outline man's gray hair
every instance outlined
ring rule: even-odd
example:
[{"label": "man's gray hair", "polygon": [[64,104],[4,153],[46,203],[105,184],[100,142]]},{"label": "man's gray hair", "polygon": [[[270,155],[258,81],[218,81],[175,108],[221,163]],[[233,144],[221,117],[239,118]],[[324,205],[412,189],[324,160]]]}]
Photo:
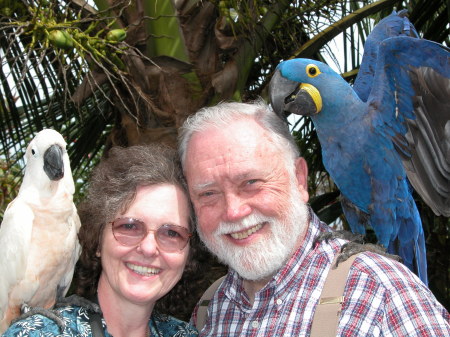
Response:
[{"label": "man's gray hair", "polygon": [[233,121],[241,119],[250,118],[259,123],[265,130],[269,131],[271,141],[282,150],[286,152],[287,158],[294,160],[299,156],[299,151],[294,139],[290,132],[286,122],[279,117],[262,99],[250,103],[228,102],[223,102],[211,107],[206,107],[201,109],[196,113],[187,119],[179,131],[179,153],[183,168],[184,168],[188,144],[194,133],[203,131],[210,127],[215,127],[219,128],[229,124]]}]

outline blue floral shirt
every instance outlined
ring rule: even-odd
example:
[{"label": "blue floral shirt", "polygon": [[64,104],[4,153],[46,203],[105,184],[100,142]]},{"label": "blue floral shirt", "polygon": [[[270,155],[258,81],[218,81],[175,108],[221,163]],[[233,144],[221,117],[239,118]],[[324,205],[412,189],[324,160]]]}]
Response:
[{"label": "blue floral shirt", "polygon": [[[85,308],[76,306],[68,306],[56,309],[58,314],[62,317],[65,323],[65,329],[61,332],[55,322],[48,318],[38,314],[32,316],[16,322],[9,327],[2,336],[5,337],[19,337],[23,336],[38,337],[51,337],[55,336],[76,337],[92,336],[91,329],[89,322],[89,313]],[[197,330],[190,324],[167,315],[159,314],[154,312],[149,321],[151,336],[162,337],[189,337],[198,336]],[[111,337],[107,330],[103,317],[102,322],[105,337]]]}]

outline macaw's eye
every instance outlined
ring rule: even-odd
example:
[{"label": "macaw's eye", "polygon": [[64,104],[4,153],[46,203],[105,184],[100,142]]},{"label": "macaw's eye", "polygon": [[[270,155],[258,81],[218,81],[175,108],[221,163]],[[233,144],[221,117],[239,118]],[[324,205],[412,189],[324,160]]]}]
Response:
[{"label": "macaw's eye", "polygon": [[306,72],[308,76],[312,78],[317,76],[321,73],[318,67],[319,66],[317,66],[313,64],[309,64],[306,68]]}]

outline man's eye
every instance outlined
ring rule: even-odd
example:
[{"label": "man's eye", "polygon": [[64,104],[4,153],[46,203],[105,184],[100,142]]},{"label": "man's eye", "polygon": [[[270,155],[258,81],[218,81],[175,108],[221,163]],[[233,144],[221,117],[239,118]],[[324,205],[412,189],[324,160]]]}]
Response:
[{"label": "man's eye", "polygon": [[245,182],[244,186],[256,187],[260,186],[262,184],[262,180],[260,179],[250,179],[246,181]]},{"label": "man's eye", "polygon": [[202,197],[208,197],[213,195],[215,193],[212,191],[207,191],[200,193],[199,196]]}]

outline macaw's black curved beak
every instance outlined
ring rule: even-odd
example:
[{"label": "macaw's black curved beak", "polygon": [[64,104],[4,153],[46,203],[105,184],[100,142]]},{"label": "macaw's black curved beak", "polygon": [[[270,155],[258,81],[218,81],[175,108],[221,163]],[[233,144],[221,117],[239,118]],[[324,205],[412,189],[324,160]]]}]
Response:
[{"label": "macaw's black curved beak", "polygon": [[50,180],[55,181],[63,178],[64,174],[63,149],[60,146],[55,144],[50,147],[45,151],[44,156],[44,170]]},{"label": "macaw's black curved beak", "polygon": [[269,84],[269,94],[271,103],[274,110],[279,116],[286,116],[290,114],[305,115],[312,115],[318,113],[321,108],[321,102],[316,101],[321,98],[317,91],[313,86],[292,81],[282,76],[281,72],[277,68]]},{"label": "macaw's black curved beak", "polygon": [[296,91],[298,87],[298,83],[292,81],[283,77],[279,69],[277,69],[271,79],[269,85],[269,98],[273,109],[275,113],[279,116],[284,119],[291,113],[286,111],[285,102],[287,98],[291,93]]}]

